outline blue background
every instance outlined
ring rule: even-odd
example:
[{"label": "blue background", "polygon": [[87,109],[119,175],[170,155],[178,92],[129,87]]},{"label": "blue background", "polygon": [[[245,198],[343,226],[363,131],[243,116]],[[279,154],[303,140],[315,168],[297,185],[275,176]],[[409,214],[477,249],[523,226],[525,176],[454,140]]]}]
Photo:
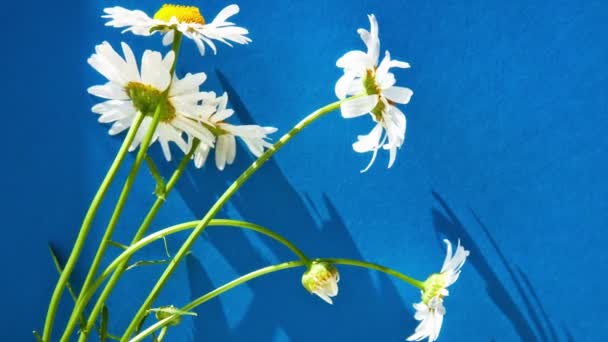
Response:
[{"label": "blue background", "polygon": [[[336,113],[314,124],[266,165],[232,200],[220,216],[246,219],[272,227],[315,256],[361,258],[392,266],[421,279],[438,270],[445,254],[442,238],[459,239],[472,253],[459,281],[451,289],[441,341],[606,341],[605,317],[608,298],[604,293],[608,262],[605,244],[608,219],[607,101],[608,3],[604,1],[480,1],[241,0],[241,12],[233,21],[249,29],[254,43],[233,48],[220,45],[218,56],[200,57],[191,41],[184,44],[178,72],[205,71],[210,77],[204,89],[228,92],[241,122],[277,126],[283,133],[311,110],[334,100],[333,86],[340,74],[334,63],[345,51],[364,48],[355,29],[369,26],[365,14],[375,13],[379,19],[382,47],[413,67],[397,74],[399,83],[416,91],[411,103],[404,108],[408,121],[407,139],[392,170],[386,170],[387,155],[382,155],[369,173],[359,174],[370,156],[355,154],[350,148],[357,135],[371,130],[369,119],[344,120]],[[89,109],[97,100],[86,94],[86,87],[105,81],[85,63],[95,45],[106,39],[115,44],[127,40],[139,54],[146,48],[161,48],[158,36],[148,40],[103,27],[102,8],[116,4],[152,13],[162,4],[157,1],[98,1],[6,2],[0,15],[5,29],[1,60],[3,79],[3,132],[0,137],[3,154],[0,176],[2,230],[1,341],[28,341],[32,329],[40,329],[57,275],[46,248],[50,241],[65,260],[87,206],[120,144],[120,138],[110,138]],[[300,269],[260,278],[200,307],[198,319],[187,319],[168,336],[173,341],[403,341],[415,328],[411,304],[419,299],[417,291],[388,277],[341,266],[341,291],[332,307],[306,293],[300,286]],[[180,305],[239,275],[272,263],[294,258],[285,248],[258,236],[233,230],[210,229],[161,295],[158,303]],[[154,223],[155,229],[202,216],[213,201],[253,158],[241,148],[234,166],[221,174],[213,168],[189,169]],[[120,332],[163,267],[156,266],[129,271],[109,302],[112,332]],[[142,171],[116,235],[116,240],[127,242],[152,200],[153,180]],[[104,226],[100,219],[82,256],[90,261]],[[199,3],[208,21],[228,2],[211,0]],[[141,252],[139,259],[163,258],[162,243]],[[66,293],[55,330],[61,330],[71,303]],[[74,284],[82,282],[86,264],[78,264]],[[170,239],[170,248],[175,252],[184,234]],[[112,200],[106,202],[99,217],[108,218]],[[169,174],[175,165],[163,163],[162,172]],[[153,157],[160,162],[159,147],[153,147]],[[108,199],[116,198],[117,186]]]}]

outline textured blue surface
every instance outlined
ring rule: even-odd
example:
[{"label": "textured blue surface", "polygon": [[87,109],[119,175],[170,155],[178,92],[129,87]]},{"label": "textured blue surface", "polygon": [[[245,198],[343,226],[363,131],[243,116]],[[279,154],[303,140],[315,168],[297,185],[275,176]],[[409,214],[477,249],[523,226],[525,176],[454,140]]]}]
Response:
[{"label": "textured blue surface", "polygon": [[[350,143],[372,127],[367,119],[345,121],[336,114],[314,124],[259,172],[237,195],[221,215],[247,219],[277,229],[312,255],[363,258],[395,267],[420,279],[439,269],[445,253],[441,238],[460,239],[473,253],[446,303],[447,314],[440,341],[607,341],[605,318],[608,297],[603,294],[608,266],[605,244],[608,215],[607,103],[608,3],[604,1],[484,1],[243,0],[235,22],[251,30],[251,46],[221,47],[217,57],[199,57],[193,44],[185,44],[178,72],[207,71],[207,90],[228,91],[241,122],[277,126],[283,133],[308,112],[334,100],[333,86],[340,73],[333,64],[345,51],[363,47],[354,30],[368,25],[365,15],[374,12],[379,19],[382,45],[396,58],[411,62],[412,69],[398,73],[399,83],[414,88],[415,96],[405,110],[408,120],[407,140],[392,170],[386,170],[384,154],[367,174],[358,173],[369,158],[352,152]],[[99,14],[110,2],[97,0],[60,2],[12,2],[3,5],[2,22],[5,27],[2,56],[3,84],[3,166],[1,170],[3,245],[0,251],[3,272],[0,341],[28,341],[32,329],[40,329],[56,276],[46,245],[49,240],[66,257],[88,203],[121,141],[108,136],[89,109],[97,100],[86,94],[86,88],[103,80],[85,64],[96,43],[128,41],[140,54],[144,48],[160,48],[159,40],[124,35],[104,26]],[[342,267],[341,293],[332,307],[309,295],[300,287],[300,270],[283,272],[252,282],[200,307],[198,319],[187,319],[168,336],[175,341],[402,341],[415,327],[410,304],[418,299],[418,292],[385,276]],[[209,230],[162,294],[158,303],[180,305],[243,273],[293,256],[274,242],[234,230]],[[225,172],[189,169],[157,219],[155,229],[201,216],[221,192],[252,159],[240,148],[235,165]],[[120,331],[162,268],[152,267],[129,272],[109,302],[112,330]],[[142,172],[115,239],[126,242],[153,199],[151,178]],[[153,12],[161,2],[115,1],[111,3]],[[210,20],[227,2],[211,0],[199,4]],[[83,255],[88,261],[101,234],[101,220]],[[140,258],[162,258],[162,244],[143,251]],[[70,297],[65,296],[57,330],[66,316]],[[84,267],[77,270],[75,284],[82,282]],[[169,240],[174,251],[184,235]],[[107,217],[111,209],[108,201],[99,217]],[[173,165],[165,165],[162,172],[169,173]],[[157,146],[153,158],[161,160]]]}]

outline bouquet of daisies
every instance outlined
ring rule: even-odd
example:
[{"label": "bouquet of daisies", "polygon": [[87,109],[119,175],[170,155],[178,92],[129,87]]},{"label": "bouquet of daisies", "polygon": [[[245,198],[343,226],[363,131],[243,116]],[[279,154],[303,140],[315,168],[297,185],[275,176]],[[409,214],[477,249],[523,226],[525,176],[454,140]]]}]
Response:
[{"label": "bouquet of daisies", "polygon": [[[445,313],[443,302],[448,293],[447,288],[455,282],[469,253],[459,243],[453,253],[451,242],[446,241],[447,253],[441,270],[421,281],[387,267],[362,260],[311,257],[292,242],[268,228],[249,222],[216,217],[219,211],[263,164],[309,125],[328,114],[339,110],[343,118],[368,118],[373,127],[368,134],[358,136],[352,146],[356,153],[371,153],[370,162],[361,172],[369,170],[381,150],[389,151],[389,169],[405,140],[406,118],[398,106],[407,104],[414,93],[409,88],[398,86],[391,68],[410,68],[408,63],[393,59],[387,50],[381,59],[378,23],[374,15],[368,15],[370,29],[357,30],[367,49],[348,51],[335,64],[344,72],[334,87],[338,101],[323,106],[304,118],[277,140],[269,138],[278,129],[268,126],[230,124],[234,111],[228,108],[228,96],[201,89],[206,80],[205,72],[189,73],[179,78],[175,71],[183,41],[193,41],[201,57],[210,50],[215,54],[220,43],[230,46],[250,43],[249,32],[228,20],[240,11],[237,5],[226,6],[210,23],[206,22],[199,9],[193,6],[163,5],[152,17],[142,11],[115,7],[104,9],[107,25],[138,36],[149,37],[159,34],[169,51],[165,53],[147,50],[139,57],[126,42],[117,47],[105,42],[97,46],[88,63],[106,79],[106,83],[88,88],[88,92],[102,100],[92,108],[101,123],[110,124],[110,135],[124,135],[123,143],[91,203],[67,262],[62,266],[53,252],[53,257],[60,274],[49,305],[43,330],[34,334],[38,341],[50,342],[62,293],[67,289],[74,299],[72,311],[60,334],[60,341],[98,339],[123,341],[164,340],[170,328],[179,324],[184,315],[194,315],[193,309],[245,282],[270,273],[297,267],[305,268],[300,282],[305,289],[330,304],[338,293],[339,265],[367,268],[386,273],[419,290],[421,295],[414,318],[420,322],[409,341],[437,340]],[[294,254],[294,260],[268,266],[243,275],[187,303],[157,303],[156,299],[169,279],[204,231],[211,226],[227,226],[253,231],[267,236],[289,248]],[[206,164],[209,154],[213,153],[217,169],[222,170],[235,161],[237,137],[257,159],[224,192],[200,220],[181,223],[150,233],[149,229],[159,210],[190,163],[199,168]],[[145,287],[149,293],[124,331],[118,332],[108,326],[106,301],[130,264],[132,256],[151,243],[182,231],[190,232],[155,283]],[[126,156],[130,151],[136,154],[94,258],[90,265],[82,287],[76,291],[69,283],[99,208],[110,186],[116,183],[117,172],[125,166]],[[156,180],[155,201],[143,218],[130,243],[126,245],[112,241],[112,236],[141,167],[148,168]],[[180,150],[179,163],[168,180],[163,179],[147,152],[159,144],[166,161],[172,161],[171,143]],[[122,252],[107,265],[102,262],[108,247],[120,247]]]}]

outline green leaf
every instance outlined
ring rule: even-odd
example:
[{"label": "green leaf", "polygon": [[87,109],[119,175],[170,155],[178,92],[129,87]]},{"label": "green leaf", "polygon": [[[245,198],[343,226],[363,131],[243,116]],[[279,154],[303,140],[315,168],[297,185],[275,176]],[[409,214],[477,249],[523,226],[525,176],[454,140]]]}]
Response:
[{"label": "green leaf", "polygon": [[[170,259],[152,260],[141,260],[134,263],[128,266],[125,270],[126,271],[133,269],[137,267],[143,266],[158,265],[162,265],[170,263],[171,259],[169,258]],[[191,251],[190,251],[185,254],[186,256],[192,253]]]},{"label": "green leaf", "polygon": [[129,246],[110,240],[108,242],[109,245],[119,248],[123,250],[127,250]]},{"label": "green leaf", "polygon": [[171,258],[172,257],[169,251],[168,244],[167,240],[165,236],[161,237],[163,238],[164,245],[166,254],[168,258]]},{"label": "green leaf", "polygon": [[108,333],[107,335],[108,339],[110,339],[116,341],[121,341],[121,337]]},{"label": "green leaf", "polygon": [[[114,335],[108,332],[107,331],[106,336],[109,340],[120,341],[122,337]],[[100,329],[97,325],[96,328],[96,329],[99,335],[101,335],[101,327]]]},{"label": "green leaf", "polygon": [[156,183],[156,187],[154,193],[159,199],[166,200],[166,184],[158,169],[152,159],[146,153],[145,159],[151,174],[154,179]]},{"label": "green leaf", "polygon": [[[56,269],[61,276],[63,269],[55,251],[49,243],[48,248],[53,260]],[[77,297],[75,292],[69,280],[68,280],[65,285],[70,295],[76,304],[77,301]],[[83,312],[79,318],[79,324],[80,330],[84,330],[86,327],[86,319]]]},{"label": "green leaf", "polygon": [[137,327],[136,332],[137,333],[141,332],[141,330],[145,322],[145,321],[149,315],[147,312],[143,318],[142,318]]},{"label": "green leaf", "polygon": [[[63,271],[63,269],[55,252],[52,246],[49,243],[48,248],[50,253],[52,257],[56,269],[60,275]],[[70,295],[76,303],[77,297],[74,290],[69,281],[66,284],[66,288],[67,288]]]},{"label": "green leaf", "polygon": [[36,330],[34,330],[33,333],[37,341],[38,342],[43,342],[43,339],[42,338]]},{"label": "green leaf", "polygon": [[148,261],[146,260],[138,261],[130,265],[126,268],[126,271],[136,268],[136,267],[154,265],[167,264],[171,261],[168,259],[165,259],[161,260],[152,260]]}]

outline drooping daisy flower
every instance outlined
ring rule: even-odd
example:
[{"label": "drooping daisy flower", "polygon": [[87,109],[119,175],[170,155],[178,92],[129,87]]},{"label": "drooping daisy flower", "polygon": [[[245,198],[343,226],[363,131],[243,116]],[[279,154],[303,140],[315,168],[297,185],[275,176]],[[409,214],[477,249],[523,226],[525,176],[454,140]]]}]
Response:
[{"label": "drooping daisy flower", "polygon": [[170,72],[175,56],[171,51],[163,58],[160,53],[147,50],[143,54],[140,71],[132,50],[126,43],[122,43],[124,58],[117,53],[108,42],[96,46],[96,52],[88,59],[88,63],[110,81],[103,85],[93,86],[88,89],[88,93],[108,100],[92,107],[92,111],[101,115],[98,120],[102,123],[114,123],[108,133],[115,135],[131,127],[138,113],[144,114],[144,118],[129,151],[135,150],[141,143],[149,128],[158,107],[160,111],[160,120],[151,142],[159,141],[166,160],[171,160],[169,141],[174,143],[186,153],[188,145],[183,136],[184,131],[187,135],[194,137],[211,146],[213,142],[213,135],[204,127],[192,118],[200,97],[199,86],[207,79],[204,73],[186,75],[183,79],[171,78]]},{"label": "drooping daisy flower", "polygon": [[339,279],[339,274],[336,268],[330,263],[322,261],[314,261],[309,267],[302,277],[302,284],[307,291],[318,296],[329,304],[333,304],[331,297],[337,296],[339,291],[338,285]]},{"label": "drooping daisy flower", "polygon": [[105,14],[102,18],[111,19],[105,25],[120,28],[125,28],[123,32],[131,32],[136,35],[147,36],[151,35],[158,31],[164,34],[163,44],[168,45],[173,42],[175,29],[196,43],[201,55],[205,55],[205,43],[217,54],[217,49],[213,41],[216,40],[231,46],[230,42],[241,44],[246,44],[252,41],[246,36],[249,31],[226,20],[239,12],[239,7],[235,5],[229,5],[220,12],[211,23],[207,24],[198,7],[165,4],[151,18],[141,10],[129,10],[119,6],[104,9]]},{"label": "drooping daisy flower", "polygon": [[[228,97],[226,93],[217,98],[214,92],[208,92],[203,100],[203,105],[199,106],[198,119],[216,136],[215,157],[216,166],[219,170],[223,170],[227,164],[230,165],[234,162],[236,155],[236,137],[239,137],[246,145],[253,155],[259,157],[263,153],[265,148],[269,148],[273,145],[266,140],[269,134],[276,132],[277,129],[273,127],[264,127],[256,125],[241,125],[239,126],[225,123],[225,120],[232,116],[235,112],[231,109],[227,109]],[[208,145],[200,144],[193,158],[197,167],[202,167],[208,156],[210,149]]]},{"label": "drooping daisy flower", "polygon": [[393,164],[396,158],[396,152],[402,145],[405,139],[406,123],[405,115],[395,106],[396,103],[407,104],[413,94],[412,90],[408,88],[395,86],[396,80],[394,74],[390,73],[390,68],[410,68],[408,63],[395,60],[391,60],[390,54],[387,50],[384,58],[378,66],[380,43],[378,33],[378,24],[374,15],[368,15],[372,30],[359,29],[358,32],[367,47],[367,52],[357,50],[348,52],[337,61],[336,65],[344,70],[344,74],[336,84],[335,91],[338,98],[344,99],[349,96],[364,94],[362,96],[342,104],[341,108],[342,116],[346,118],[354,118],[369,113],[376,124],[368,135],[359,136],[357,142],[353,144],[353,149],[359,153],[373,152],[372,158],[369,164],[362,172],[367,171],[373,163],[380,147],[390,151],[389,169]]},{"label": "drooping daisy flower", "polygon": [[443,305],[443,298],[449,295],[448,289],[458,278],[469,252],[461,246],[459,241],[454,255],[452,255],[452,245],[448,240],[444,240],[447,246],[446,257],[440,273],[433,274],[425,281],[422,293],[422,301],[413,305],[416,310],[415,319],[421,321],[417,327],[414,334],[407,338],[408,341],[420,341],[426,338],[431,342],[436,341],[439,335],[446,311]]}]

